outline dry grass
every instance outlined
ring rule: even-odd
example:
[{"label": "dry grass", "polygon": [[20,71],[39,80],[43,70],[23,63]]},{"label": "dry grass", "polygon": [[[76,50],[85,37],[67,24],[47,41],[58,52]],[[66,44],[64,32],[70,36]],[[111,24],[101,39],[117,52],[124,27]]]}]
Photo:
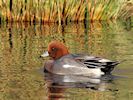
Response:
[{"label": "dry grass", "polygon": [[[11,0],[1,0],[0,3],[0,18],[2,21],[6,21],[11,22],[11,21],[24,22],[37,22],[41,23],[48,22],[56,22],[61,23],[61,22],[80,21],[84,21],[85,19],[94,21],[95,20],[106,20],[122,18],[126,19],[127,18],[133,15],[133,0],[128,1],[126,0],[12,0],[12,6],[10,3]],[[12,11],[11,9],[12,7]]]}]

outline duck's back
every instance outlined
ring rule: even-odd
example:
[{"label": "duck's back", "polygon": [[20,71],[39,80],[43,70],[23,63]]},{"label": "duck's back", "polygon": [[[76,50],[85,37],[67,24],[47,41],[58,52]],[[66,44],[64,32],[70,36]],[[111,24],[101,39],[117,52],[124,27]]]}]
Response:
[{"label": "duck's back", "polygon": [[106,74],[112,73],[111,72],[114,68],[115,66],[119,64],[120,63],[116,61],[112,61],[104,58],[92,56],[82,55],[78,54],[80,55],[74,55],[75,57],[75,59],[77,59],[81,61],[89,68],[96,68],[101,67],[101,70]]},{"label": "duck's back", "polygon": [[99,77],[104,74],[101,72],[101,68],[100,67],[94,68],[89,68],[81,61],[74,59],[76,58],[72,56],[74,55],[67,55],[59,59],[54,62],[53,71],[53,73],[63,75],[80,75],[92,77],[98,78]]}]

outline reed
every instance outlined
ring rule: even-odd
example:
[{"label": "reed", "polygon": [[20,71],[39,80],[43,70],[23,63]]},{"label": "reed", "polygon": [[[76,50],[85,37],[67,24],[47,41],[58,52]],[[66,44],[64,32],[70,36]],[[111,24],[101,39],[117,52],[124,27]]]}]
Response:
[{"label": "reed", "polygon": [[48,22],[57,22],[60,24],[63,22],[77,21],[92,20],[92,21],[97,20],[106,20],[122,18],[125,19],[129,17],[133,16],[133,0],[128,1],[126,0],[1,0],[0,3],[0,7],[1,9],[0,14],[0,18],[3,18],[4,21],[8,21],[29,22],[37,22],[41,23]]}]

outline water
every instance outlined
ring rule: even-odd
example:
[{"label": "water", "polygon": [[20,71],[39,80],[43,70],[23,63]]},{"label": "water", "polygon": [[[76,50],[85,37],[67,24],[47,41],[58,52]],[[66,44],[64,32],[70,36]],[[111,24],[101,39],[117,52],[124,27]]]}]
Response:
[{"label": "water", "polygon": [[[18,23],[1,25],[0,28],[0,100],[132,100],[133,98],[133,37],[133,28],[128,28],[125,23],[119,22],[104,22],[100,23],[96,22],[91,24],[78,23],[70,23],[67,25],[62,25],[60,28],[57,24],[35,25],[24,24]],[[85,77],[72,77],[74,76],[69,77],[59,76],[48,74],[43,74],[43,67],[44,63],[48,58],[43,59],[39,57],[47,48],[49,42],[55,39],[64,42],[69,49],[73,53],[81,53],[90,54],[103,57],[110,59],[119,61],[126,60],[117,66],[114,70],[111,76],[107,76],[102,78],[102,80],[96,79],[89,79]]]}]

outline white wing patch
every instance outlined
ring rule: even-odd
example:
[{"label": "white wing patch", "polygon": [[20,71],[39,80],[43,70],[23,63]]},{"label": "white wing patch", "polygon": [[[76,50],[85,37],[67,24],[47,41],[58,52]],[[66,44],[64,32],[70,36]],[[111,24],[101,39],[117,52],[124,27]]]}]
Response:
[{"label": "white wing patch", "polygon": [[75,67],[75,66],[67,64],[62,66],[64,67],[62,68],[70,68]]},{"label": "white wing patch", "polygon": [[106,59],[103,59],[99,60],[99,62],[110,62],[110,60]]}]

